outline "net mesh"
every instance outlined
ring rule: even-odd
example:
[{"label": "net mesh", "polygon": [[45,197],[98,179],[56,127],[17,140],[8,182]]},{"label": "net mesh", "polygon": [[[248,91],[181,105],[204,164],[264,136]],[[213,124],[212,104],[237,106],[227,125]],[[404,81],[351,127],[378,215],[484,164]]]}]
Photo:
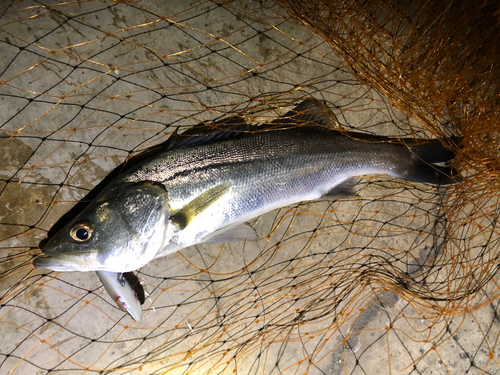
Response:
[{"label": "net mesh", "polygon": [[[124,1],[13,1],[0,4],[0,249],[0,325],[3,338],[0,348],[0,374],[133,374],[255,374],[348,374],[399,373],[500,374],[500,336],[498,216],[499,8],[495,2],[352,1],[192,2]],[[455,165],[465,180],[448,188],[397,181],[384,176],[359,177],[356,198],[306,203],[270,212],[251,223],[261,238],[257,243],[198,245],[152,262],[137,272],[148,294],[142,322],[135,322],[114,305],[94,273],[61,273],[32,268],[33,258],[40,253],[38,245],[55,223],[118,165],[142,151],[197,123],[213,123],[239,113],[251,124],[267,124],[310,96],[325,101],[335,114],[337,127],[375,135],[419,139],[460,137],[462,147],[451,144],[457,154]]]}]

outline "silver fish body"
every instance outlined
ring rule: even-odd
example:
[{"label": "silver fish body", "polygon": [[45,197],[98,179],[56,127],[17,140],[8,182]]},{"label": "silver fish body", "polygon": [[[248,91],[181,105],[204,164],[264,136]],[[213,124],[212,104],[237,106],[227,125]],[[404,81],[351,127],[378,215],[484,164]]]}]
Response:
[{"label": "silver fish body", "polygon": [[[271,210],[302,201],[316,200],[325,196],[336,197],[354,194],[345,183],[355,176],[385,174],[406,180],[448,185],[454,182],[451,168],[437,166],[431,163],[449,159],[449,153],[442,145],[433,145],[423,151],[385,138],[357,140],[340,132],[306,126],[300,127],[283,126],[280,130],[264,131],[205,144],[198,144],[167,151],[133,168],[110,183],[93,204],[57,234],[42,250],[52,258],[37,258],[36,266],[59,270],[79,269],[83,271],[100,270],[123,272],[137,269],[153,259],[167,255],[197,243],[252,238],[251,232],[241,231],[241,224]],[[133,231],[131,238],[148,232],[148,240],[132,243],[113,240],[114,233],[104,233],[100,227],[107,219],[96,214],[108,200],[127,189],[136,189],[149,184],[155,188],[153,194],[163,195],[158,204],[150,204],[152,208],[140,209],[140,217],[131,212],[131,205],[119,207],[118,202],[113,201],[114,209],[120,210],[120,222]],[[100,243],[87,243],[87,253],[90,249],[99,255],[86,262],[75,261],[81,245],[67,237],[75,223],[93,221],[94,237],[100,237]],[[316,101],[308,100],[298,106],[283,124],[311,122],[322,124],[329,123],[326,107]],[[158,206],[167,205],[168,218],[158,212]],[[154,244],[154,249],[148,249],[150,243]],[[233,229],[238,235],[232,236]],[[73,262],[73,269],[68,265]]]},{"label": "silver fish body", "polygon": [[227,193],[193,219],[192,223],[182,229],[178,226],[169,225],[167,229],[167,241],[156,257],[161,257],[200,242],[207,236],[219,229],[244,222],[277,208],[303,201],[316,200],[326,195],[350,177],[371,174],[386,174],[407,180],[412,175],[415,158],[405,146],[399,144],[377,143],[368,143],[354,140],[337,133],[328,134],[306,130],[295,129],[254,134],[243,138],[196,147],[175,150],[145,164],[136,170],[118,180],[117,185],[128,182],[153,181],[163,184],[168,192],[171,211],[179,210],[205,191],[227,183],[232,184]]}]

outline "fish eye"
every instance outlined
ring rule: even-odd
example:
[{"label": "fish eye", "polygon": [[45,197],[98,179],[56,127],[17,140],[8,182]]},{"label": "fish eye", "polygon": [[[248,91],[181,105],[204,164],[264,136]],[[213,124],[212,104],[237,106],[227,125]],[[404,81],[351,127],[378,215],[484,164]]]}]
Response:
[{"label": "fish eye", "polygon": [[87,222],[78,222],[80,223],[75,223],[71,229],[70,230],[70,237],[77,242],[84,243],[89,241],[93,236],[94,231],[93,226],[91,223]]}]

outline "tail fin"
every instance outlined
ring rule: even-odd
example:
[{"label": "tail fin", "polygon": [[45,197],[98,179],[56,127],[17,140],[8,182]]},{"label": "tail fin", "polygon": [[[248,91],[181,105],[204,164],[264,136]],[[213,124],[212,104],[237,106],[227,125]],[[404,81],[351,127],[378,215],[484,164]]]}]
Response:
[{"label": "tail fin", "polygon": [[429,183],[439,185],[447,185],[462,181],[456,170],[451,167],[447,166],[436,165],[435,163],[443,163],[448,162],[455,157],[455,152],[442,145],[437,139],[426,144],[410,146],[411,156],[413,163],[413,169],[406,179],[410,181]]}]

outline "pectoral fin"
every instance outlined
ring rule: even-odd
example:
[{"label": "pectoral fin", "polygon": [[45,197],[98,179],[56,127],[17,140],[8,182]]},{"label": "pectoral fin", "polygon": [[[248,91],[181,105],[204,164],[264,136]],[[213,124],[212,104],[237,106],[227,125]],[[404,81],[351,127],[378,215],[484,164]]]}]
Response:
[{"label": "pectoral fin", "polygon": [[193,219],[228,192],[233,183],[230,181],[216,186],[206,191],[194,199],[177,212],[171,217],[171,220],[183,229],[189,225]]},{"label": "pectoral fin", "polygon": [[226,243],[244,241],[256,241],[259,239],[257,234],[253,228],[247,224],[241,224],[241,225],[226,227],[218,230],[203,238],[201,242],[208,243]]}]

